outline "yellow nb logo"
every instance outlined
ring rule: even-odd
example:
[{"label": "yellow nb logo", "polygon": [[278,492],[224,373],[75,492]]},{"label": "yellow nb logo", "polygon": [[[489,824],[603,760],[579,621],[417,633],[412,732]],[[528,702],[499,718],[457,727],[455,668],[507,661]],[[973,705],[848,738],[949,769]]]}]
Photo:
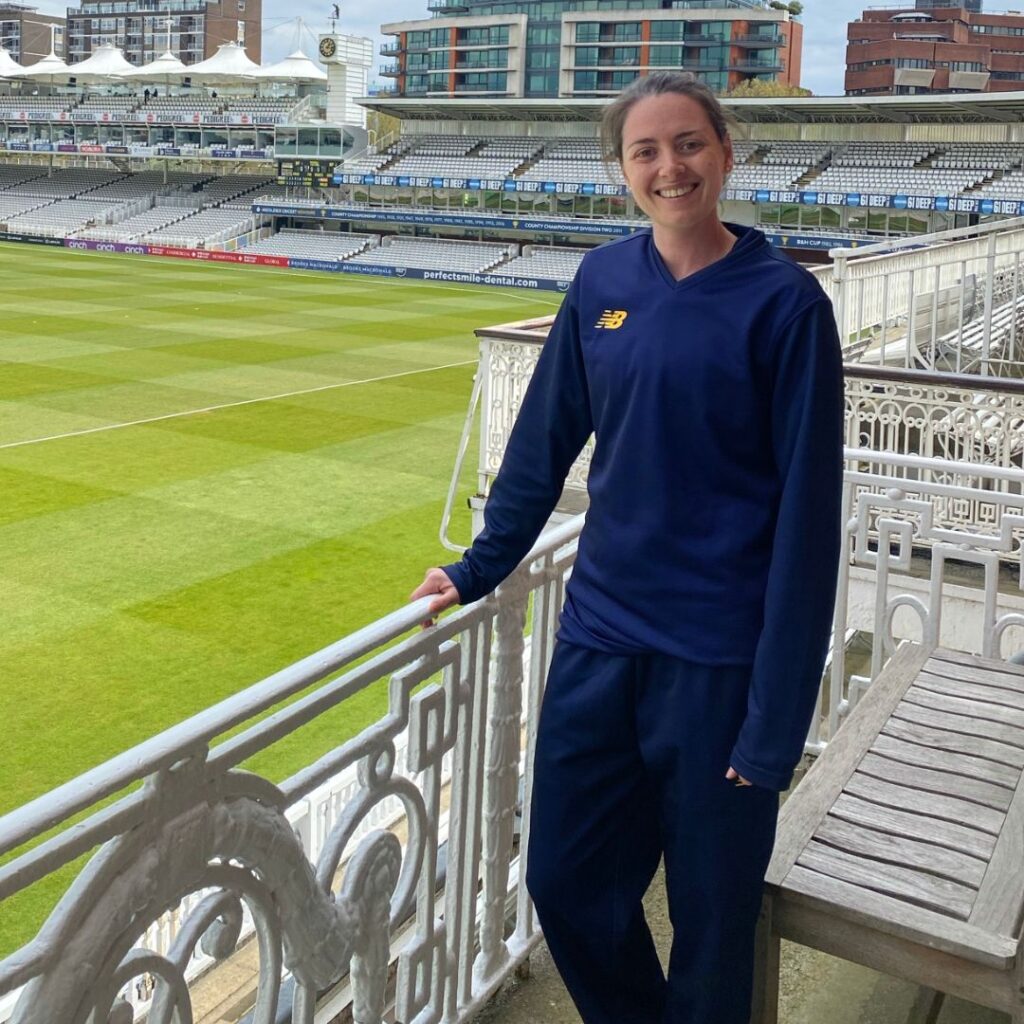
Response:
[{"label": "yellow nb logo", "polygon": [[622,326],[628,314],[626,310],[604,310],[594,327],[611,330],[617,330]]}]

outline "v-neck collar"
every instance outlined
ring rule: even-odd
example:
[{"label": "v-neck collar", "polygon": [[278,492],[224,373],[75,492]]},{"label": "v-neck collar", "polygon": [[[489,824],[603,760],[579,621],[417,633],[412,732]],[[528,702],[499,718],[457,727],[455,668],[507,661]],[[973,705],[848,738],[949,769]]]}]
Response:
[{"label": "v-neck collar", "polygon": [[649,252],[653,263],[664,283],[674,291],[684,290],[702,283],[709,277],[720,272],[725,268],[745,257],[751,250],[764,240],[763,235],[754,228],[727,223],[723,224],[737,239],[729,251],[724,256],[682,279],[676,280],[665,263],[655,244],[652,230],[647,228]]}]

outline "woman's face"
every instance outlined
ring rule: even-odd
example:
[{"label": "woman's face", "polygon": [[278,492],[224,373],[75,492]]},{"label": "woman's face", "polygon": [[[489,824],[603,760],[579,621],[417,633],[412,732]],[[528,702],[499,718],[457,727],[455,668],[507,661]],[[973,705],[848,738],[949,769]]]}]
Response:
[{"label": "woman's face", "polygon": [[656,230],[686,233],[707,223],[709,218],[718,219],[717,204],[727,175],[733,164],[731,141],[719,139],[702,105],[691,97],[672,93],[640,99],[628,112],[623,127],[622,169],[627,183],[638,205],[649,217]]}]

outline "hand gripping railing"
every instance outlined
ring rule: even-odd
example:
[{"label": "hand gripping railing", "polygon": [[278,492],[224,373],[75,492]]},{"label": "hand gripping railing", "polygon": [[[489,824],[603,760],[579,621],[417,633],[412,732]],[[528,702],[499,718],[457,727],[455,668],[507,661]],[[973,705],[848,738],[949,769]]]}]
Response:
[{"label": "hand gripping railing", "polygon": [[[557,617],[582,518],[544,534],[522,565],[490,598],[459,610],[429,630],[412,632],[426,616],[429,599],[418,600],[0,818],[0,902],[30,887],[80,856],[96,850],[36,936],[0,963],[0,998],[21,989],[11,1020],[20,1024],[122,1024],[144,1008],[153,1024],[193,1019],[189,966],[199,948],[216,962],[234,954],[245,918],[251,920],[259,958],[253,1024],[271,1024],[279,1010],[282,974],[294,981],[293,1023],[312,1024],[317,1002],[347,979],[356,1024],[379,1023],[387,1002],[401,1021],[462,1021],[496,989],[539,938],[524,885],[524,855],[536,720]],[[246,760],[383,678],[388,680],[389,706],[385,716],[276,785],[243,767]],[[326,783],[354,769],[359,784],[328,825],[316,863],[310,862],[285,813]],[[354,843],[360,823],[385,799],[404,805],[404,839],[378,828]],[[142,948],[138,940],[192,895],[166,951]],[[143,977],[153,997],[140,1007],[133,984]],[[438,852],[445,847],[445,886],[438,892]],[[398,770],[395,750],[405,745],[405,771]],[[523,658],[529,608],[529,658]],[[522,839],[513,825],[522,813]]]}]

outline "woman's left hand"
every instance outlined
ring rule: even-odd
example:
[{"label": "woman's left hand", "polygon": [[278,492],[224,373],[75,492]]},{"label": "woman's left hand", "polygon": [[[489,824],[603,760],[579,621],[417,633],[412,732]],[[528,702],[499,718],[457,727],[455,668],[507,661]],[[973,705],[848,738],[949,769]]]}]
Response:
[{"label": "woman's left hand", "polygon": [[736,772],[734,768],[730,766],[726,773],[726,778],[731,781],[735,781],[735,786],[750,786],[753,784],[741,776]]}]

